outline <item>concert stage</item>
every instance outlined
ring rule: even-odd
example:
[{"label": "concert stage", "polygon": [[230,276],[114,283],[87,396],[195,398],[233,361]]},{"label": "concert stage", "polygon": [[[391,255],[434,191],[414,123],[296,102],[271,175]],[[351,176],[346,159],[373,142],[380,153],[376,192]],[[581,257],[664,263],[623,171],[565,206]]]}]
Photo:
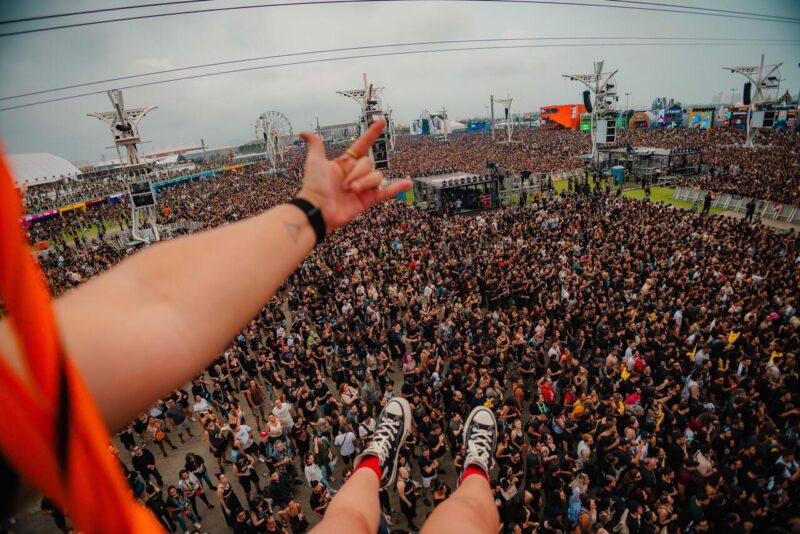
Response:
[{"label": "concert stage", "polygon": [[439,210],[449,214],[460,214],[493,209],[500,207],[499,189],[500,189],[499,177],[495,175],[486,175],[480,176],[462,172],[444,174],[422,177],[412,179],[415,202],[422,207]]}]

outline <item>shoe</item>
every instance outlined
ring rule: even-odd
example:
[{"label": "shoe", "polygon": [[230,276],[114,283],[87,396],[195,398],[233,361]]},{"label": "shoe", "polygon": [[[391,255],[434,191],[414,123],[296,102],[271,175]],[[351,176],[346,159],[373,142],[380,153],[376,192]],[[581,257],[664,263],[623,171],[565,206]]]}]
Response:
[{"label": "shoe", "polygon": [[464,442],[467,451],[464,461],[464,469],[472,465],[481,468],[488,475],[493,464],[496,446],[497,434],[496,420],[493,412],[484,406],[476,406],[465,421]]},{"label": "shoe", "polygon": [[397,471],[399,451],[410,429],[411,423],[411,411],[407,400],[400,397],[395,397],[388,402],[379,416],[376,428],[370,443],[364,451],[355,459],[354,468],[356,468],[366,456],[376,456],[379,460],[381,468],[381,487],[385,488],[390,486],[394,483]]},{"label": "shoe", "polygon": [[423,498],[422,501],[426,506],[431,506],[431,501],[427,498]]},{"label": "shoe", "polygon": [[211,504],[209,504],[209,509],[214,509],[215,507],[215,505]]}]

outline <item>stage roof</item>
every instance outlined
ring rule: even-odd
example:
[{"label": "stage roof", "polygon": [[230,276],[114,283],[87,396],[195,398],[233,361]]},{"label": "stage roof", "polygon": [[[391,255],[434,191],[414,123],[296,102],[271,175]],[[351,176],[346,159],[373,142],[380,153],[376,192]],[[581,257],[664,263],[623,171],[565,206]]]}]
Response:
[{"label": "stage roof", "polygon": [[[488,180],[477,175],[464,172],[454,172],[450,173],[423,177],[412,178],[413,181],[418,182],[437,188],[449,187],[449,184],[455,182],[456,180],[460,183],[463,179],[464,184],[469,183],[475,183],[487,181]],[[444,184],[448,181],[448,185]]]}]

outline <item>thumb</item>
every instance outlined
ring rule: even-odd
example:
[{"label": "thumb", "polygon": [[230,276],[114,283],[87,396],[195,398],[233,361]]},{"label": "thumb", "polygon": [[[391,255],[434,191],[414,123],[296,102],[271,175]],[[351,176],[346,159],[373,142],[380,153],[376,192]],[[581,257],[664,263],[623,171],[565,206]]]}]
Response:
[{"label": "thumb", "polygon": [[300,132],[299,137],[307,144],[307,158],[313,157],[325,159],[325,151],[323,142],[319,136],[311,132]]}]

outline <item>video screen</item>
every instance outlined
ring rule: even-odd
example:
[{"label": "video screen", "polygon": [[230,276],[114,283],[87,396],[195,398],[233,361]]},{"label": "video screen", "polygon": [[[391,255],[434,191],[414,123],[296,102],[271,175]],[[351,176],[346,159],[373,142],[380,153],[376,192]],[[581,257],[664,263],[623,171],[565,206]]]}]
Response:
[{"label": "video screen", "polygon": [[145,207],[154,205],[155,203],[152,193],[143,193],[145,194],[132,195],[132,202],[135,207]]},{"label": "video screen", "polygon": [[130,190],[133,195],[145,193],[150,193],[151,191],[150,186],[148,182],[140,182],[136,183],[130,183]]},{"label": "video screen", "polygon": [[713,118],[713,111],[697,111],[695,112],[691,112],[689,118],[689,128],[698,129],[708,129],[711,127]]}]

